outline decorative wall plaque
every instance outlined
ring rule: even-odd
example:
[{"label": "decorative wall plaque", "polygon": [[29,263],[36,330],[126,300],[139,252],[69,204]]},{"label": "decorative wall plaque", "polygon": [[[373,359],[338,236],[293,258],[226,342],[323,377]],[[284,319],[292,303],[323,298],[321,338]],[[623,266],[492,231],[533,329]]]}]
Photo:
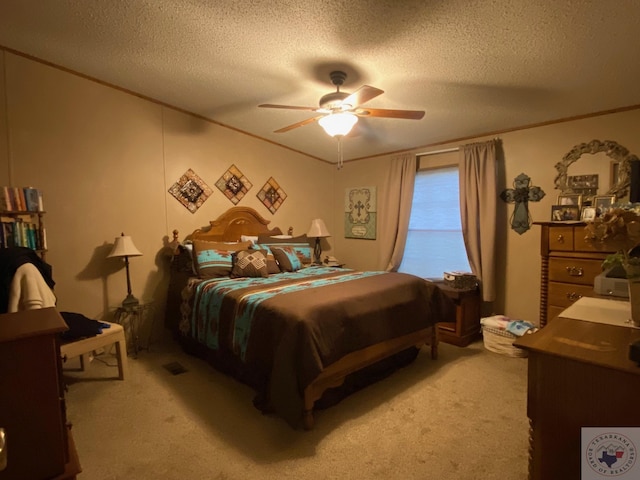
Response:
[{"label": "decorative wall plaque", "polygon": [[173,196],[193,214],[197,211],[212,193],[212,189],[191,169],[188,169],[180,178],[177,182],[172,185],[168,192]]},{"label": "decorative wall plaque", "polygon": [[258,193],[257,196],[258,198],[273,215],[280,207],[287,197],[286,193],[282,189],[273,177],[270,177]]},{"label": "decorative wall plaque", "polygon": [[215,185],[234,205],[240,201],[253,186],[240,170],[235,165],[231,165],[227,171],[222,175]]},{"label": "decorative wall plaque", "polygon": [[345,238],[376,239],[377,210],[376,206],[377,200],[376,187],[360,187],[356,188],[347,188],[345,192]]}]

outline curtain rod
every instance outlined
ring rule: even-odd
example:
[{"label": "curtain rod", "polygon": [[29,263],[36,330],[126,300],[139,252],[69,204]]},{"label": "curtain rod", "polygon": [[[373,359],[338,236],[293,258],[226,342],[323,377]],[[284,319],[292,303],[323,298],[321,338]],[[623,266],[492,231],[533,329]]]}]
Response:
[{"label": "curtain rod", "polygon": [[[460,150],[460,147],[453,147],[449,148],[432,151],[419,153],[415,154],[416,157],[422,156],[426,156],[438,154],[456,152]],[[499,137],[495,137],[492,141],[499,141],[500,139]]]},{"label": "curtain rod", "polygon": [[415,154],[417,156],[426,156],[444,153],[448,153],[455,152],[459,151],[461,149],[458,147],[454,147],[450,148],[432,151],[419,153]]}]

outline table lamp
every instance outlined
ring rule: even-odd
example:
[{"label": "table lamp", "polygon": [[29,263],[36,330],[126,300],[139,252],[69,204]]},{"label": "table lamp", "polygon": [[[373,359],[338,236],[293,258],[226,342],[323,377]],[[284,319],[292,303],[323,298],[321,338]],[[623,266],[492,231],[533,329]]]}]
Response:
[{"label": "table lamp", "polygon": [[126,308],[139,305],[139,301],[132,295],[130,277],[128,256],[141,256],[142,254],[135,246],[130,236],[126,236],[123,232],[120,236],[115,238],[114,245],[107,258],[116,257],[124,257],[124,261],[126,270],[127,288],[127,296],[121,305]]},{"label": "table lamp", "polygon": [[321,251],[320,238],[330,237],[331,235],[322,219],[315,219],[311,221],[311,225],[307,234],[308,237],[315,237],[314,256],[314,264],[321,264]]}]

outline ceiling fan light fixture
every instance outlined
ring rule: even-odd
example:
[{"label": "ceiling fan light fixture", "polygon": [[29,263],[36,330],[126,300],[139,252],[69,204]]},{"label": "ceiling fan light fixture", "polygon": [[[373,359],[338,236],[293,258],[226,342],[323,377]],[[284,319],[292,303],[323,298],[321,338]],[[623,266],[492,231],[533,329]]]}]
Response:
[{"label": "ceiling fan light fixture", "polygon": [[336,136],[343,136],[349,133],[358,120],[357,116],[355,114],[347,112],[342,112],[338,113],[334,113],[323,117],[317,121],[327,134],[333,137]]}]

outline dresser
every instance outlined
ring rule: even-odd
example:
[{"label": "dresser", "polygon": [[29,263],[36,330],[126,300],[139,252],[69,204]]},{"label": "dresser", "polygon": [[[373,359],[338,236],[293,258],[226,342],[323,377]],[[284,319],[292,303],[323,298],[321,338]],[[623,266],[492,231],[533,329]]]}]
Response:
[{"label": "dresser", "polygon": [[[513,344],[528,351],[528,386],[527,409],[530,425],[529,480],[580,480],[583,460],[586,456],[581,444],[582,427],[636,427],[640,425],[640,409],[637,404],[640,397],[640,367],[628,358],[629,344],[640,339],[640,329],[558,317],[535,333],[519,337]],[[611,302],[616,300],[601,300]]]},{"label": "dresser", "polygon": [[585,242],[584,223],[572,223],[536,222],[541,228],[541,275],[539,325],[543,327],[552,319],[559,315],[562,311],[583,296],[596,296],[593,288],[595,277],[602,272],[602,263],[604,259],[610,252]]},{"label": "dresser", "polygon": [[53,307],[0,315],[0,427],[4,429],[6,436],[6,467],[0,471],[0,480],[31,480],[72,479],[81,471],[71,433],[67,424],[58,334],[68,328],[61,316]]}]

